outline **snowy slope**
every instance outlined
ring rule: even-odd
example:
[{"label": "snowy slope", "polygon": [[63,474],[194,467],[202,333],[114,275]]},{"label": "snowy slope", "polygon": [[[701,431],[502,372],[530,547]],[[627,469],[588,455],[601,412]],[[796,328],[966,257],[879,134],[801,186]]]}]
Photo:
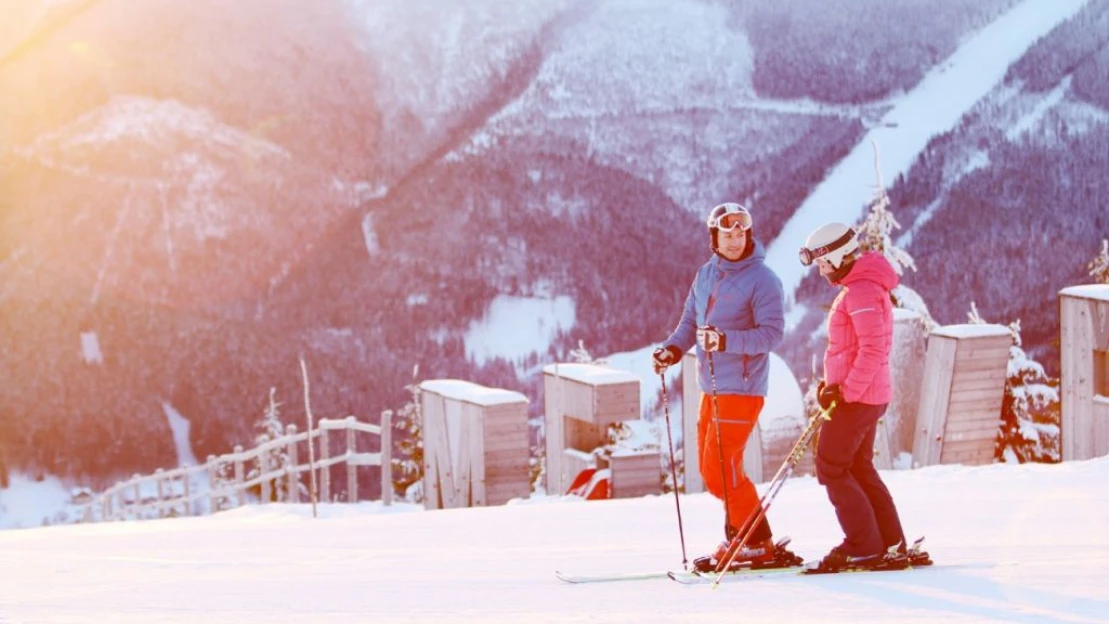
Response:
[{"label": "snowy slope", "polygon": [[[1093,623],[1109,621],[1109,535],[1108,458],[1057,465],[964,467],[944,466],[885,474],[910,535],[925,534],[937,567],[920,571],[750,580],[717,588],[680,586],[665,580],[570,586],[556,581],[552,572],[640,571],[682,567],[673,496],[593,502],[546,497],[501,507],[427,512],[412,506],[321,506],[321,518],[312,520],[309,506],[252,507],[201,518],[0,531],[0,554],[9,570],[0,586],[0,622],[131,622],[196,623],[367,622],[576,622],[596,624],[623,622],[923,622]],[[840,537],[829,503],[815,480],[805,476],[785,485],[770,514],[777,534],[793,534],[795,550],[807,558],[821,557]],[[690,558],[714,545],[720,531],[721,509],[715,500],[701,493],[680,499]]]}]

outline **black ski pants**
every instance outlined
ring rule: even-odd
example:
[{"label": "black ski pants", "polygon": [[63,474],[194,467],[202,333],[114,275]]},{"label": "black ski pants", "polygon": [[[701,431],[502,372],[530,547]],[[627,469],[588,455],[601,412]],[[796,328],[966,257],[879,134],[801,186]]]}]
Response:
[{"label": "black ski pants", "polygon": [[839,547],[846,555],[863,556],[883,553],[888,547],[899,543],[904,545],[904,534],[895,503],[873,464],[873,450],[878,420],[885,413],[887,405],[871,405],[859,403],[844,403],[836,406],[829,421],[823,424],[818,438],[815,464],[818,482],[824,485],[845,536],[844,543]]}]

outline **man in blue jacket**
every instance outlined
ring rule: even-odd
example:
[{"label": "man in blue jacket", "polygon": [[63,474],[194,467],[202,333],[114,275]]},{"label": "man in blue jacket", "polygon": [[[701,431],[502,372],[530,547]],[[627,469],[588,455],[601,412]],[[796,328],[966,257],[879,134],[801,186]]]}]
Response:
[{"label": "man in blue jacket", "polygon": [[[736,534],[745,531],[759,508],[756,488],[743,471],[743,454],[749,436],[753,430],[767,394],[771,351],[781,344],[784,327],[784,291],[778,276],[764,263],[765,249],[754,237],[750,212],[738,203],[725,203],[711,209],[707,222],[713,256],[697,272],[676,328],[653,354],[654,369],[659,373],[680,361],[682,354],[696,344],[701,395],[698,424],[698,447],[700,471],[707,490],[725,503],[725,540],[711,555],[695,560],[696,568],[710,571],[729,555],[728,544]],[[800,561],[782,547],[776,551],[768,520],[764,517],[756,523],[747,544],[732,560],[739,566],[767,566]]]}]

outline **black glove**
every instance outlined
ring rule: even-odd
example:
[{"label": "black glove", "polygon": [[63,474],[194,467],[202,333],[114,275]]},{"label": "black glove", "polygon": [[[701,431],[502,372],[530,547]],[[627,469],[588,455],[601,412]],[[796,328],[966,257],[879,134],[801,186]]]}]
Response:
[{"label": "black glove", "polygon": [[697,342],[705,352],[726,351],[726,335],[715,327],[710,325],[703,325],[696,330]]},{"label": "black glove", "polygon": [[839,384],[826,385],[822,380],[817,387],[817,400],[823,410],[827,411],[833,404],[843,404],[843,395]]},{"label": "black glove", "polygon": [[652,354],[654,370],[656,374],[662,374],[670,366],[679,362],[682,355],[681,351],[675,346],[671,346],[657,348]]}]

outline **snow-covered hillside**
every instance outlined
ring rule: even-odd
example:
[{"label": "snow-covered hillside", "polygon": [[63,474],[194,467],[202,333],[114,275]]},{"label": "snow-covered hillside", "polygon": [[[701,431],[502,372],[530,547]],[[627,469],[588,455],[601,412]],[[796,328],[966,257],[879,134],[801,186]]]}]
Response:
[{"label": "snow-covered hillside", "polygon": [[[210,517],[0,531],[0,554],[7,570],[0,586],[0,621],[7,623],[232,623],[241,624],[401,622],[512,624],[527,622],[617,624],[756,622],[921,623],[1095,624],[1109,621],[1109,499],[1104,493],[1109,474],[1109,458],[1056,465],[943,466],[885,474],[909,534],[924,534],[937,566],[915,571],[751,579],[718,587],[683,586],[664,579],[589,585],[564,585],[553,572],[662,571],[683,566],[673,496],[589,502],[553,497],[517,501],[501,507],[432,511],[409,505],[324,505],[314,520],[308,506],[247,507]],[[816,480],[807,476],[786,484],[776,500],[770,517],[777,536],[792,534],[795,551],[809,559],[820,557],[841,539],[832,509]],[[704,493],[680,498],[688,557],[702,554],[719,540],[722,514],[719,503]]]}]

